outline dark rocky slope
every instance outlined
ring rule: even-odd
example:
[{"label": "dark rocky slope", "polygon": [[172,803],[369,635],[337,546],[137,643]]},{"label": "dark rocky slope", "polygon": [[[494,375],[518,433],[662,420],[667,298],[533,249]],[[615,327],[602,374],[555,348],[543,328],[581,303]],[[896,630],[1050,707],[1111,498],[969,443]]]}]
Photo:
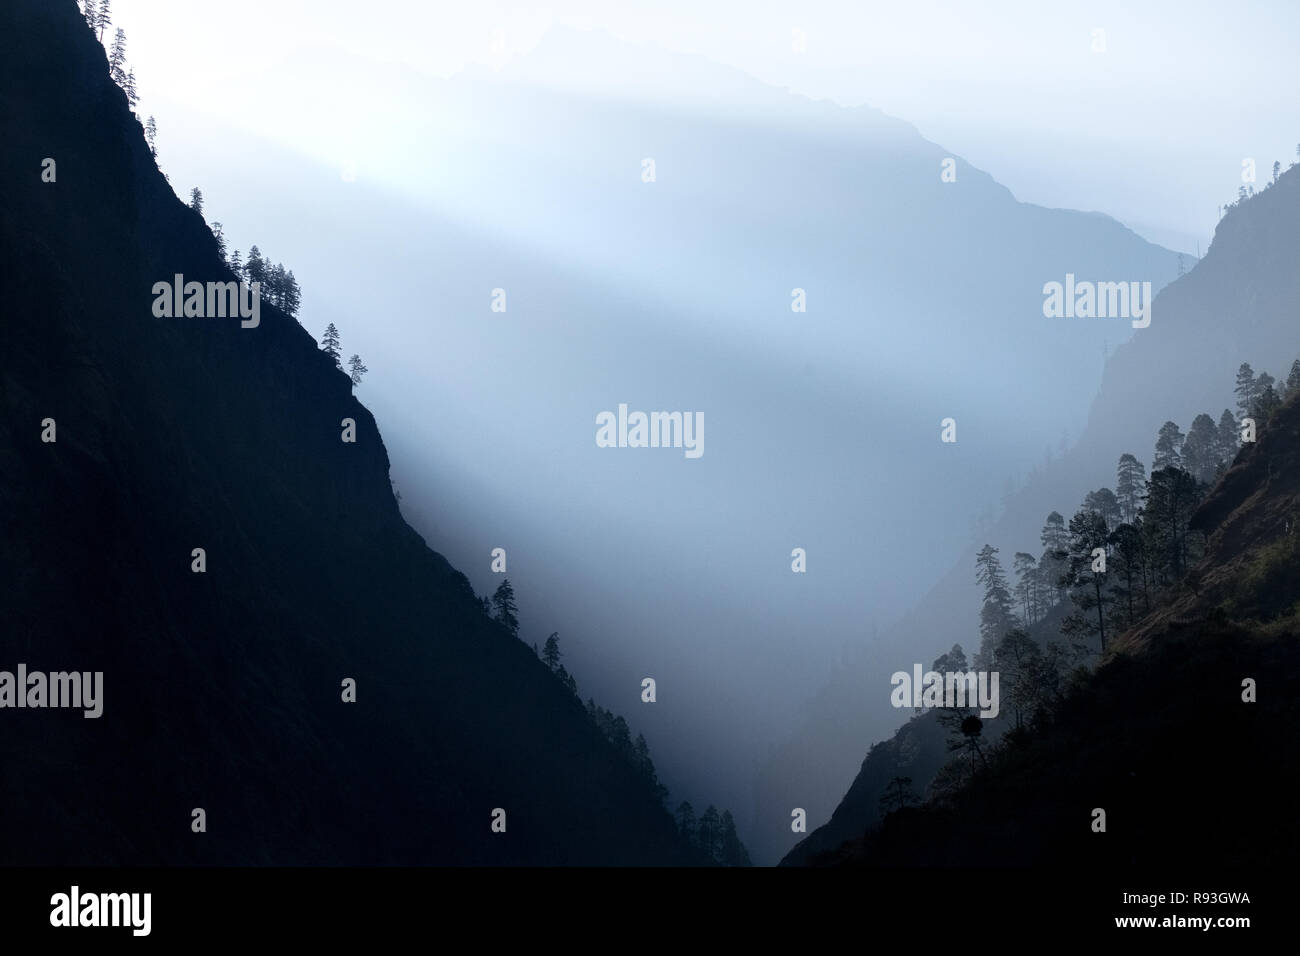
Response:
[{"label": "dark rocky slope", "polygon": [[[207,228],[166,183],[73,0],[7,0],[0,12],[0,260],[5,360],[0,370],[0,669],[104,671],[104,711],[97,721],[61,710],[0,709],[0,863],[670,863],[684,861],[673,825],[644,780],[623,762],[533,652],[484,616],[466,580],[403,523],[389,485],[387,456],[375,422],[303,327],[267,305],[255,330],[232,319],[154,318],[151,286],[178,273],[198,282],[228,278]],[[208,832],[191,833],[191,809],[206,809]],[[490,813],[507,809],[507,834],[490,832]],[[191,573],[191,550],[206,548],[207,573]],[[341,680],[356,679],[358,702],[341,703]],[[356,444],[339,440],[344,417],[356,420]],[[45,157],[57,160],[57,183],[40,181]],[[57,421],[57,443],[40,441],[44,418]]]},{"label": "dark rocky slope", "polygon": [[[786,861],[817,864],[908,865],[1237,866],[1290,864],[1300,846],[1300,827],[1289,805],[1300,768],[1300,571],[1300,400],[1292,399],[1265,426],[1256,445],[1247,445],[1192,519],[1206,537],[1206,555],[1139,625],[1117,638],[1099,670],[1077,681],[1043,727],[1006,747],[950,802],[905,809],[877,823],[851,797],[866,785],[860,778],[844,802],[836,828],[857,812],[859,836],[828,848],[826,834],[813,834]],[[1097,807],[1107,810],[1107,833],[1091,832],[1091,813]],[[1258,702],[1243,702],[1242,681],[1256,681]]]},{"label": "dark rocky slope", "polygon": [[[975,551],[987,541],[1007,553],[1022,549],[1037,552],[1038,532],[1050,510],[1071,514],[1088,491],[1114,483],[1116,462],[1125,451],[1148,463],[1159,426],[1171,419],[1186,431],[1195,415],[1204,411],[1214,416],[1233,404],[1231,390],[1237,368],[1243,361],[1284,380],[1299,347],[1294,314],[1300,298],[1300,168],[1293,166],[1274,184],[1229,209],[1217,226],[1212,246],[1190,271],[1158,292],[1151,324],[1113,351],[1089,414],[1088,425],[1073,448],[1029,477],[1006,503],[1001,517],[981,534],[913,609],[847,661],[809,708],[808,721],[776,755],[761,776],[761,813],[775,819],[784,807],[798,805],[801,778],[826,775],[830,758],[850,769],[867,745],[897,723],[884,694],[864,692],[866,677],[932,659],[956,642],[969,644],[982,600],[972,573]],[[1054,360],[1063,364],[1078,362],[1083,352],[1061,352]]]}]

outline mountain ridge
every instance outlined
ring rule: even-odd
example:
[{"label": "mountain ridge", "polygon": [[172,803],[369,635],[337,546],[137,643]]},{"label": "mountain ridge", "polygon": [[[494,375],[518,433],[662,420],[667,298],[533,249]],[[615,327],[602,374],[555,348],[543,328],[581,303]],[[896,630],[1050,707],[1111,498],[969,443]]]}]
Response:
[{"label": "mountain ridge", "polygon": [[[1273,700],[1242,715],[1230,693],[1205,707],[1215,718],[1196,723],[1218,746],[1243,749],[1275,765],[1274,751],[1295,762],[1294,746],[1284,739],[1284,729],[1295,722],[1297,600],[1300,596],[1294,529],[1300,516],[1300,398],[1293,396],[1260,428],[1258,441],[1245,444],[1193,515],[1190,526],[1206,536],[1206,555],[1139,621],[1111,641],[1101,669],[1081,681],[1074,696],[1061,705],[1060,728],[1049,724],[1043,741],[1010,745],[1000,767],[1032,795],[1012,795],[1001,780],[983,783],[1037,821],[1065,827],[1059,814],[1071,786],[1049,765],[1052,749],[1088,748],[1092,774],[1102,778],[1115,770],[1086,735],[1087,721],[1097,721],[1105,735],[1126,737],[1124,751],[1136,777],[1144,764],[1161,769],[1150,785],[1171,799],[1178,775],[1160,751],[1191,757],[1182,741],[1170,739],[1174,722],[1197,722],[1184,704],[1188,693],[1204,699],[1217,668],[1273,684]],[[1291,169],[1270,188],[1230,211],[1206,259],[1167,290],[1177,312],[1190,320],[1174,329],[1173,341],[1138,337],[1123,347],[1123,363],[1146,369],[1159,354],[1175,354],[1194,363],[1181,366],[1193,397],[1171,396],[1147,422],[1218,392],[1228,401],[1232,370],[1242,356],[1235,344],[1262,333],[1274,341],[1273,361],[1285,346],[1286,326],[1279,311],[1295,301],[1300,240],[1291,211],[1300,205],[1300,170]],[[909,810],[877,826],[879,785],[904,764],[898,754],[919,729],[909,725],[872,747],[834,816],[785,855],[784,865],[875,861],[884,865],[931,865],[1046,862],[1045,845],[1096,863],[1102,859],[1059,831],[1048,833],[1007,820],[972,783],[953,808]],[[1153,693],[1152,708],[1167,707],[1173,717],[1150,721],[1150,738],[1118,724],[1132,716],[1123,709],[1124,696],[1144,680],[1166,693]],[[1029,839],[1022,854],[990,838],[978,840],[979,850],[939,850],[936,833],[956,840],[956,828],[973,818],[995,831]],[[1063,475],[1065,467],[1037,479],[1038,493],[1057,487],[1056,508],[1068,515],[1073,495],[1110,480],[1105,476]],[[1125,364],[1108,370],[1109,389],[1096,401],[1089,433],[1066,460],[1078,461],[1089,445],[1106,441],[1106,409]],[[1244,333],[1227,323],[1212,332],[1204,323],[1220,309],[1243,318]],[[1238,862],[1251,859],[1249,835],[1219,849]],[[1145,824],[1142,838],[1176,841],[1176,828]],[[1029,535],[1015,541],[989,536],[1007,551],[1037,549]],[[1110,442],[1110,460],[1132,449],[1122,435]],[[908,860],[902,846],[909,839],[919,840],[918,855]],[[1192,661],[1176,678],[1161,674],[1178,668],[1179,654]],[[1187,343],[1206,338],[1211,361]],[[1042,787],[1026,783],[1037,774],[1050,782]],[[1189,313],[1187,302],[1212,304]],[[971,606],[969,634],[979,616]],[[1199,408],[1215,412],[1215,402]]]},{"label": "mountain ridge", "polygon": [[[1063,454],[1029,476],[1005,501],[998,518],[972,538],[961,556],[917,602],[833,680],[810,708],[812,719],[784,748],[784,754],[765,771],[764,806],[773,806],[777,781],[788,776],[779,762],[805,759],[794,752],[809,749],[811,739],[837,740],[845,763],[860,766],[861,754],[872,741],[886,739],[874,730],[890,716],[883,693],[873,690],[874,715],[864,703],[861,676],[869,671],[908,669],[913,661],[929,661],[957,642],[968,648],[975,639],[980,599],[973,575],[975,549],[987,541],[1007,554],[1020,550],[1038,551],[1038,533],[1049,511],[1071,512],[1088,491],[1113,483],[1117,459],[1126,452],[1148,462],[1159,426],[1168,419],[1189,427],[1193,416],[1204,411],[1217,418],[1223,408],[1234,405],[1232,384],[1238,365],[1245,360],[1262,369],[1297,350],[1289,331],[1294,301],[1300,300],[1300,241],[1292,222],[1300,205],[1300,170],[1293,165],[1277,182],[1227,211],[1205,256],[1155,296],[1152,324],[1113,349],[1078,440]],[[1268,370],[1285,379],[1286,368],[1274,367]],[[847,774],[846,789],[859,771]]]},{"label": "mountain ridge", "polygon": [[[0,120],[0,175],[13,186],[0,195],[0,235],[9,359],[0,373],[0,525],[0,603],[7,613],[2,665],[104,672],[104,710],[98,719],[40,710],[5,711],[11,730],[0,738],[0,858],[11,864],[697,863],[647,782],[620,759],[581,707],[525,646],[484,615],[468,581],[403,522],[389,483],[387,453],[372,415],[354,398],[349,380],[295,320],[264,303],[257,328],[241,328],[238,319],[152,317],[152,285],[178,274],[199,282],[231,279],[209,229],[168,186],[74,1],[15,0],[0,11],[0,66],[8,107]],[[509,816],[506,833],[491,830],[496,807]],[[42,183],[42,161],[56,160],[56,180]],[[205,548],[206,571],[193,572],[193,548]],[[206,813],[206,832],[190,829],[195,808]],[[343,442],[344,418],[355,422],[356,443]],[[344,680],[356,681],[356,703],[344,702]],[[55,421],[54,442],[40,440],[46,419]]]}]

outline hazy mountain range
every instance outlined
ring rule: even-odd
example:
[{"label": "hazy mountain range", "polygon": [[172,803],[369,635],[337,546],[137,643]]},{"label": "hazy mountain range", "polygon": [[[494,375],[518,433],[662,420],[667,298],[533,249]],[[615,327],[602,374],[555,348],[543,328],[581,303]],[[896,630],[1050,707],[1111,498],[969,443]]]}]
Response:
[{"label": "hazy mountain range", "polygon": [[[909,668],[916,661],[928,663],[957,641],[969,649],[977,645],[980,595],[974,579],[974,550],[986,542],[1000,548],[1007,566],[1014,551],[1040,552],[1039,531],[1053,509],[1069,517],[1092,489],[1114,485],[1117,459],[1126,451],[1150,463],[1156,434],[1164,421],[1174,420],[1186,431],[1195,415],[1206,412],[1217,419],[1224,408],[1235,408],[1234,379],[1242,361],[1283,381],[1300,349],[1291,320],[1300,289],[1296,263],[1300,250],[1294,223],[1300,200],[1300,182],[1293,169],[1261,193],[1227,211],[1202,262],[1156,297],[1153,322],[1113,354],[1080,440],[1063,458],[1037,473],[1007,504],[1006,509],[916,607],[852,665],[843,669],[821,694],[803,728],[765,770],[759,803],[773,815],[799,791],[788,782],[805,773],[831,773],[829,761],[813,769],[808,762],[835,752],[838,767],[864,757],[863,736],[878,740],[878,723],[889,720],[888,685],[875,674]],[[875,693],[862,694],[862,683],[874,680]]]},{"label": "hazy mountain range", "polygon": [[[1025,474],[1082,427],[1100,377],[1104,350],[1135,334],[1127,319],[1045,319],[1042,286],[1066,278],[1151,282],[1158,289],[1177,275],[1177,258],[1104,216],[1030,206],[897,118],[795,97],[698,58],[646,51],[600,35],[556,30],[531,54],[501,73],[470,69],[447,80],[305,50],[275,68],[302,93],[295,107],[263,121],[305,156],[215,128],[213,138],[240,144],[222,157],[169,156],[162,134],[163,165],[199,181],[231,244],[289,256],[306,291],[302,320],[312,330],[334,320],[372,369],[363,397],[386,426],[404,514],[485,592],[491,548],[506,547],[528,640],[564,634],[579,684],[635,710],[675,792],[723,786],[732,805],[748,805],[755,770],[798,723],[801,706],[827,681],[835,658],[910,607],[971,540],[972,515],[993,514],[1011,478]],[[595,447],[595,415],[617,407],[704,412],[707,447],[702,459]],[[604,73],[609,60],[624,65],[630,88],[592,99],[554,77]],[[337,141],[339,126],[364,130],[366,109],[404,117],[400,139]],[[856,762],[809,780],[802,806],[830,808]],[[656,707],[638,705],[641,677],[655,676],[663,692]],[[791,550],[807,549],[809,573],[791,574]],[[958,420],[958,443],[939,442],[943,418]],[[351,182],[319,159],[346,156]],[[490,312],[492,289],[507,293],[506,313]],[[793,289],[805,290],[807,312],[791,312]],[[643,182],[644,159],[654,160],[655,182]],[[950,157],[957,181],[940,179]]]},{"label": "hazy mountain range", "polygon": [[[209,857],[279,859],[276,838],[304,808],[282,804],[259,826],[283,773],[319,792],[375,739],[373,775],[308,816],[313,849],[291,859],[332,860],[373,843],[373,859],[677,862],[690,859],[643,781],[626,771],[529,649],[557,630],[579,688],[644,732],[672,798],[732,807],[758,862],[776,862],[794,843],[789,809],[804,807],[814,827],[830,818],[872,743],[889,737],[907,715],[888,706],[888,675],[976,637],[975,547],[1036,551],[1042,519],[1111,480],[1121,452],[1147,457],[1159,424],[1225,408],[1239,362],[1285,375],[1297,281],[1289,235],[1291,177],[1227,215],[1203,261],[1151,244],[1108,216],[1022,204],[994,178],[892,116],[797,97],[710,62],[562,28],[500,73],[474,67],[445,80],[308,46],[229,88],[249,117],[239,130],[199,115],[177,115],[159,131],[159,161],[177,194],[199,185],[230,249],[254,245],[293,268],[304,289],[301,327],[271,310],[259,332],[140,318],[155,279],[221,272],[204,223],[171,196],[72,5],[21,1],[8,13],[7,176],[30,185],[3,199],[6,257],[23,265],[5,292],[14,314],[50,315],[42,324],[14,323],[4,397],[10,411],[9,600],[27,641],[127,669],[130,720],[115,744],[154,740],[157,766],[128,765],[180,803],[241,768],[247,840]],[[475,836],[405,848],[398,822],[468,804],[466,832],[477,833],[479,805],[529,802],[537,839],[506,851]],[[703,413],[705,453],[597,447],[596,415],[618,407]],[[1046,318],[1044,284],[1147,281],[1157,295],[1147,329],[1120,318]],[[129,822],[99,856],[205,859],[143,835],[154,809],[132,807],[109,752],[87,772],[111,791]],[[57,729],[21,809],[35,814],[89,750],[88,728]],[[523,622],[522,644],[500,636],[474,599],[500,584],[489,559],[504,547]],[[331,321],[372,370],[353,396],[312,344]],[[376,709],[359,727],[334,714],[338,677],[355,669]],[[400,810],[329,849],[340,814],[392,798]],[[196,537],[219,542],[210,594],[195,586],[186,558]],[[60,420],[61,481],[49,484],[48,447],[28,445],[46,414]],[[375,439],[344,459],[335,424],[348,415]],[[40,159],[59,156],[58,186],[39,182]],[[296,91],[286,102],[258,98],[261,86]],[[186,764],[189,740],[218,756]],[[792,549],[806,549],[807,573],[791,573]],[[641,701],[642,678],[657,680],[657,702]],[[939,440],[945,418],[956,420],[956,443]]]}]

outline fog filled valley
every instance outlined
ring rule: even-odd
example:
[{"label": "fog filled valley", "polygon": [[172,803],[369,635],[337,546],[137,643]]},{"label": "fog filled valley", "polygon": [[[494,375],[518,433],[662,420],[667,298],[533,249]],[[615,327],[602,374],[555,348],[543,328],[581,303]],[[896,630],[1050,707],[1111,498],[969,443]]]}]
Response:
[{"label": "fog filled valley", "polygon": [[[989,619],[980,548],[997,548],[1009,590],[1017,586],[1015,556],[1065,550],[1070,520],[1097,489],[1116,489],[1116,464],[1126,453],[1144,467],[1142,481],[1193,457],[1160,460],[1160,429],[1170,421],[1182,453],[1197,415],[1229,412],[1193,496],[1232,516],[1250,495],[1229,482],[1279,480],[1252,463],[1286,445],[1264,432],[1236,467],[1242,418],[1295,429],[1300,178],[1261,156],[1259,181],[1239,198],[1230,176],[1205,248],[1165,248],[1110,215],[1019,200],[993,165],[972,163],[906,121],[866,106],[804,96],[703,56],[558,23],[497,69],[476,62],[446,76],[323,43],[296,43],[263,69],[216,78],[235,115],[191,106],[141,71],[137,117],[100,71],[91,31],[72,36],[76,4],[22,2],[12,24],[68,58],[68,80],[13,121],[13,137],[111,155],[85,189],[81,224],[46,240],[40,224],[55,215],[41,198],[8,199],[8,246],[61,297],[84,281],[64,276],[60,254],[125,245],[93,273],[108,285],[106,314],[145,315],[154,278],[251,276],[230,270],[236,249],[285,263],[301,286],[301,303],[266,309],[261,321],[277,346],[271,359],[246,344],[263,332],[237,326],[195,346],[202,319],[149,320],[120,343],[70,318],[68,333],[24,332],[5,402],[41,419],[36,357],[57,340],[65,386],[115,422],[119,407],[161,424],[156,446],[113,452],[108,424],[65,466],[67,484],[111,473],[117,501],[160,501],[156,528],[139,539],[181,548],[176,528],[244,550],[266,578],[220,600],[169,583],[177,606],[147,626],[238,629],[266,682],[289,660],[292,640],[326,657],[306,673],[337,685],[335,671],[366,662],[367,694],[397,686],[436,734],[407,729],[373,758],[387,768],[320,816],[380,794],[406,792],[402,753],[428,754],[429,796],[411,797],[393,817],[412,819],[471,794],[494,806],[490,781],[507,775],[520,795],[548,779],[540,808],[570,806],[583,792],[606,816],[612,844],[576,823],[516,851],[485,849],[467,838],[447,851],[457,861],[699,863],[666,815],[715,807],[755,863],[894,860],[891,840],[943,838],[906,813],[869,841],[888,783],[914,767],[918,796],[948,759],[939,715],[891,701],[891,674],[926,668],[959,643],[973,668]],[[1197,561],[1241,556],[1208,523],[1185,564],[1159,568],[1154,617],[1116,617],[1114,634],[1212,612],[1180,582]],[[695,447],[602,447],[597,418],[606,412],[677,412],[700,424]],[[381,714],[364,731],[284,717],[312,746],[283,745],[306,778],[389,726]],[[1057,642],[1073,604],[1004,617],[993,643],[1022,623],[1035,649]],[[366,847],[366,859],[423,862],[385,823],[359,824],[345,846]],[[1098,314],[1048,315],[1046,286],[1096,284]],[[366,371],[350,384],[318,348],[328,326]],[[338,456],[335,425],[346,414],[367,442],[363,466]],[[326,821],[293,862],[331,862]],[[57,604],[55,585],[34,587],[13,605],[36,613]],[[498,628],[502,580],[509,580],[518,634]],[[14,568],[66,540],[52,531],[41,546],[7,551]],[[95,858],[110,861],[149,842],[125,833]],[[608,736],[668,797],[602,751]],[[36,489],[36,458],[16,451],[6,461]],[[272,824],[243,849],[278,860]],[[185,654],[166,641],[152,658],[159,678]],[[1097,669],[1096,639],[1058,674]],[[134,481],[180,437],[168,471]],[[539,667],[570,675],[582,710]],[[1001,718],[985,739],[1012,726],[1008,670]],[[124,633],[140,625],[102,587]],[[156,156],[136,126],[157,114]],[[1063,519],[1060,543],[1041,536],[1053,512]],[[92,517],[108,539],[128,520]],[[87,197],[122,192],[101,214]],[[988,821],[983,803],[951,819]],[[792,830],[791,810],[806,812],[807,831]]]},{"label": "fog filled valley", "polygon": [[[568,92],[514,86],[508,72],[431,83],[383,77],[384,101],[412,117],[408,141],[373,143],[355,159],[355,182],[305,158],[250,151],[257,165],[195,169],[211,210],[227,194],[251,207],[224,212],[228,244],[300,251],[292,264],[308,289],[301,319],[311,327],[333,322],[373,370],[360,392],[383,425],[404,515],[485,594],[496,587],[489,553],[504,547],[527,643],[558,630],[581,690],[632,709],[676,794],[719,800],[751,817],[756,776],[773,747],[784,742],[838,662],[883,633],[963,554],[976,519],[1082,426],[1101,374],[1103,351],[1134,332],[1126,320],[1044,322],[1041,277],[1120,275],[1161,288],[1177,274],[1177,257],[1103,217],[1025,207],[983,172],[962,166],[955,184],[939,180],[945,152],[902,123],[870,112],[820,105],[663,55],[641,66],[654,79],[688,78],[704,106],[674,108],[640,101],[587,102]],[[625,402],[631,410],[703,411],[706,424],[701,458],[660,450],[611,452],[595,446],[595,415]],[[860,755],[840,760],[794,804],[825,812],[834,805]],[[560,30],[532,54],[574,61],[615,41]],[[707,90],[738,85],[755,103],[749,116],[709,111]],[[871,658],[854,674],[864,698],[896,667]],[[324,244],[323,199],[354,227]],[[1027,374],[1006,379],[1005,339],[1023,349]],[[892,729],[884,712],[853,730],[865,742]],[[294,62],[284,69],[313,89],[324,71]],[[638,706],[644,676],[660,687],[656,707]],[[950,596],[958,621],[974,605],[966,587]],[[942,418],[958,418],[957,444],[939,443]],[[809,572],[791,574],[791,551],[807,551]],[[791,311],[794,288],[806,289],[807,312]],[[372,101],[349,80],[336,95]],[[642,182],[642,157],[655,160],[655,182]],[[493,289],[506,291],[506,312],[492,312]],[[953,643],[947,633],[933,638],[926,655]]]}]

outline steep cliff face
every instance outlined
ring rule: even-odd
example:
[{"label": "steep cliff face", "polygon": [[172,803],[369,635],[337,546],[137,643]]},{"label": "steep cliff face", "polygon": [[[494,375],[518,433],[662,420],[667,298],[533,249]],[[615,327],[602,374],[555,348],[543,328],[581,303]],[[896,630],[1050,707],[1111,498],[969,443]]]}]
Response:
[{"label": "steep cliff face", "polygon": [[[0,709],[0,862],[9,863],[670,863],[684,860],[669,816],[532,652],[483,615],[467,581],[403,522],[389,485],[387,456],[375,421],[353,395],[349,382],[295,320],[264,304],[257,328],[243,328],[238,318],[155,318],[154,282],[228,280],[210,231],[166,183],[73,0],[10,0],[0,12],[0,260],[5,360],[0,370],[0,671],[103,671],[102,717],[55,709]],[[489,829],[494,808],[506,810],[506,834]],[[207,833],[191,831],[193,809],[206,810]],[[356,680],[356,703],[342,702],[341,685]],[[206,551],[206,572],[191,571],[195,548]],[[344,418],[355,421],[355,443],[343,442]],[[56,161],[54,182],[41,180],[46,158]],[[56,441],[41,440],[51,418]]]}]

